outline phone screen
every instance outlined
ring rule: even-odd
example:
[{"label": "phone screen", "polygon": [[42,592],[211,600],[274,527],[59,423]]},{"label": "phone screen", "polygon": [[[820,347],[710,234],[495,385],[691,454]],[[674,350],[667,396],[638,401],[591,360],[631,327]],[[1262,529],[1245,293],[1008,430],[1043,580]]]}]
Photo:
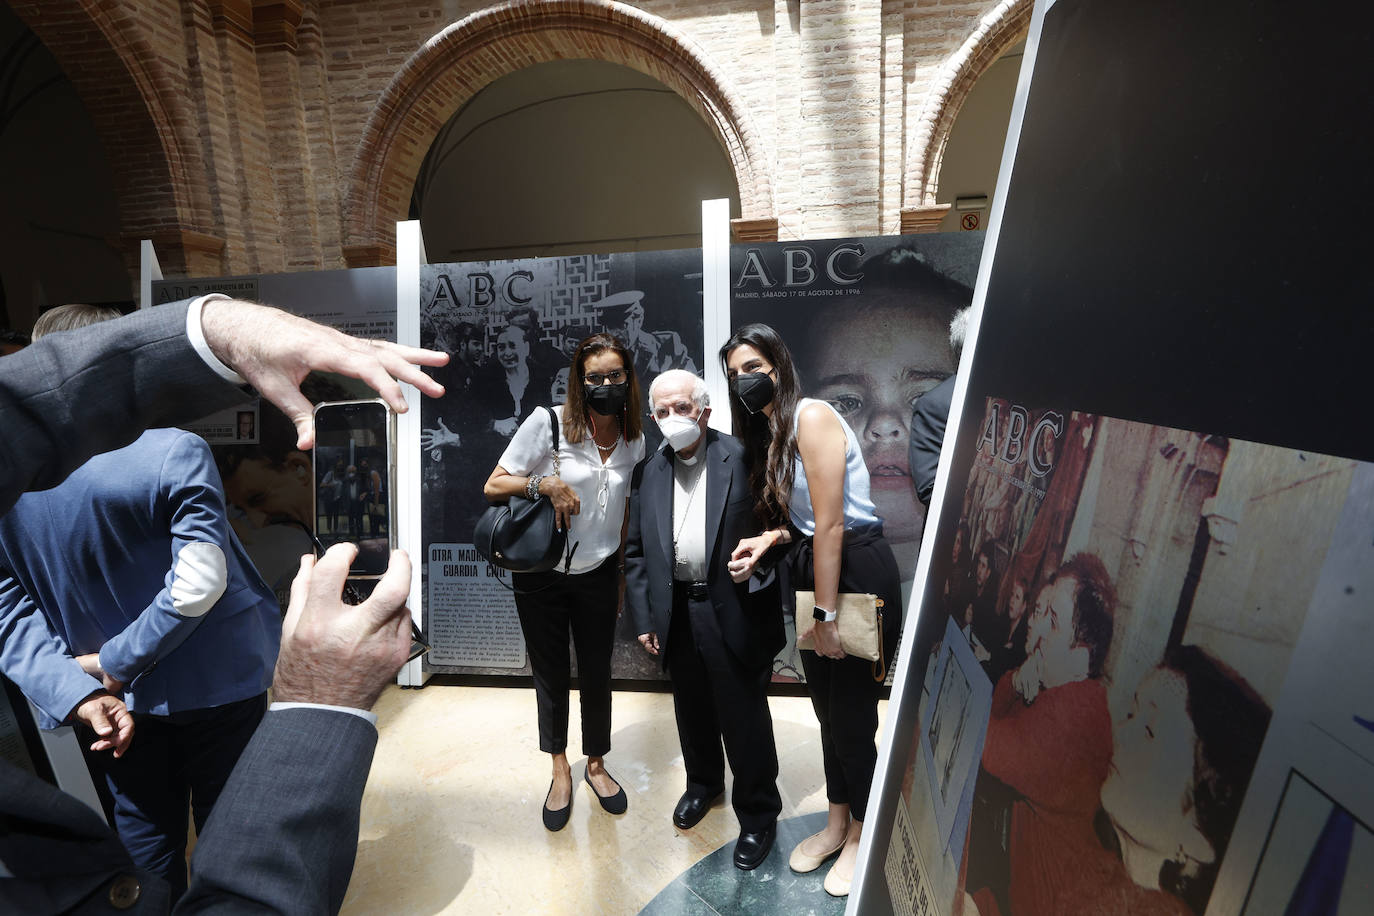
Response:
[{"label": "phone screen", "polygon": [[316,408],[315,483],[316,536],[325,547],[344,541],[357,543],[359,553],[350,571],[351,575],[382,575],[388,566],[392,530],[389,415],[386,406],[379,402],[363,401],[323,404]]}]

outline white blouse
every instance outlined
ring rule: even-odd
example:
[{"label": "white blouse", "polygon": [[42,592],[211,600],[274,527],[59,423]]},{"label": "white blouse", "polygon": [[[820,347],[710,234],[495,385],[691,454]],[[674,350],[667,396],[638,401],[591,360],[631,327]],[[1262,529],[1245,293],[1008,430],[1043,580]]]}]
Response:
[{"label": "white blouse", "polygon": [[[562,435],[562,405],[553,408],[559,423],[559,455],[562,480],[576,492],[581,502],[579,514],[572,516],[568,542],[577,545],[569,571],[574,574],[590,571],[619,550],[633,469],[646,454],[643,436],[627,444],[622,438],[603,464],[597,447],[590,434],[579,444],[569,443]],[[552,444],[546,407],[533,411],[521,424],[498,463],[512,476],[553,475]]]}]

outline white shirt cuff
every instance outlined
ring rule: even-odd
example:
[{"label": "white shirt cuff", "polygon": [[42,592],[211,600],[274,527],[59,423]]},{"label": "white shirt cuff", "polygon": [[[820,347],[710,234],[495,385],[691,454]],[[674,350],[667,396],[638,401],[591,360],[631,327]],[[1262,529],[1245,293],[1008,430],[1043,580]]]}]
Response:
[{"label": "white shirt cuff", "polygon": [[230,383],[237,385],[246,384],[246,380],[216,357],[209,347],[204,335],[201,320],[201,312],[204,302],[211,300],[229,300],[230,296],[220,293],[210,293],[195,299],[191,302],[187,312],[187,335],[194,349],[215,373]]},{"label": "white shirt cuff", "polygon": [[297,702],[274,702],[269,706],[269,711],[274,711],[295,708],[320,709],[340,712],[354,715],[367,720],[375,727],[377,724],[378,718],[376,714],[370,711],[347,707],[324,704]]}]

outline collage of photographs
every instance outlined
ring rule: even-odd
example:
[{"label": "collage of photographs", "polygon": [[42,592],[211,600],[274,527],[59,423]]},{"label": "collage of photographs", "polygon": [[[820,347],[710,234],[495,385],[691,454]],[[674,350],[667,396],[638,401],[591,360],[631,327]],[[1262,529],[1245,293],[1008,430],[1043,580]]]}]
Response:
[{"label": "collage of photographs", "polygon": [[[910,742],[897,829],[887,859],[889,882],[907,888],[893,899],[931,897],[938,913],[1016,916],[1051,914],[1206,914],[1213,896],[1228,861],[1228,850],[1304,632],[1330,625],[1314,594],[1341,516],[1351,507],[1370,515],[1351,484],[1370,468],[1349,460],[993,398],[983,406],[980,434],[947,553],[931,566],[940,597],[938,639],[916,646],[925,660],[919,731]],[[1367,828],[1329,802],[1315,842],[1333,844],[1358,863],[1370,863]],[[1315,876],[1290,880],[1290,897],[1312,892]],[[1285,797],[1319,789],[1296,775]],[[1279,833],[1300,830],[1280,810]],[[1255,910],[1269,913],[1274,897],[1266,892]]]}]

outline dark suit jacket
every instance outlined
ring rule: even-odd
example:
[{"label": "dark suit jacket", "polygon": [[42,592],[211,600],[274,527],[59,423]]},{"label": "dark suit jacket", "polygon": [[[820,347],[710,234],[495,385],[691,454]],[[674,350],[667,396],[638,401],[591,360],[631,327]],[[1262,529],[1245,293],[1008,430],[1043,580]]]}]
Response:
[{"label": "dark suit jacket", "polygon": [[931,498],[950,409],[956,376],[950,376],[920,397],[914,408],[910,428],[909,453],[909,467],[918,498],[924,504],[928,505]]},{"label": "dark suit jacket", "polygon": [[[748,666],[768,664],[785,643],[784,627],[775,585],[750,594],[748,582],[737,584],[730,579],[726,564],[740,539],[758,534],[762,528],[753,513],[754,498],[749,486],[743,444],[733,437],[707,429],[705,448],[708,589],[723,639],[737,659]],[[629,527],[626,550],[626,600],[633,614],[638,633],[657,632],[660,644],[660,659],[666,664],[673,585],[673,506],[673,452],[665,446],[639,465],[632,478]]]},{"label": "dark suit jacket", "polygon": [[[376,741],[376,728],[357,716],[318,708],[270,711],[236,767],[195,849],[189,890],[177,911],[329,913],[340,908],[356,854],[359,804]],[[177,425],[242,401],[245,393],[217,376],[194,351],[185,333],[187,304],[183,301],[75,332],[51,335],[0,362],[0,513],[7,511],[25,490],[53,486],[93,454],[128,444],[147,427]],[[0,881],[0,912],[116,912],[108,902],[109,888],[122,875],[134,876],[143,887],[136,907],[123,913],[165,913],[167,894],[160,881],[136,870],[121,844],[98,815],[36,777],[0,761],[0,860],[13,876]]]}]

